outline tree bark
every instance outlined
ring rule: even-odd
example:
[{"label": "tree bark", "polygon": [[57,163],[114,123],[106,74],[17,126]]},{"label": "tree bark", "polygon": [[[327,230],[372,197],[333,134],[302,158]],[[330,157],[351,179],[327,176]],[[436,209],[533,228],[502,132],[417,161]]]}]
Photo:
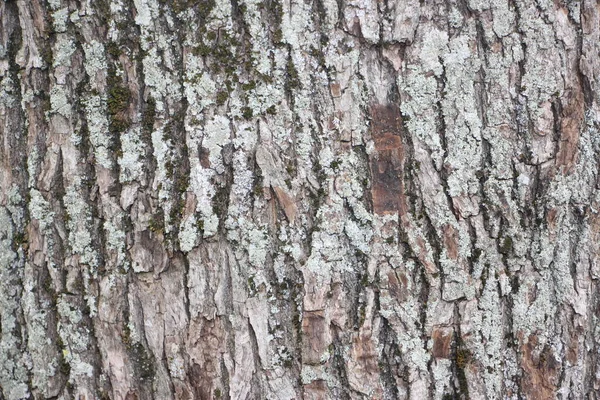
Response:
[{"label": "tree bark", "polygon": [[600,175],[600,3],[593,0],[434,0],[430,1],[300,0],[3,0],[0,11],[0,399],[575,399],[597,399],[600,392]]}]

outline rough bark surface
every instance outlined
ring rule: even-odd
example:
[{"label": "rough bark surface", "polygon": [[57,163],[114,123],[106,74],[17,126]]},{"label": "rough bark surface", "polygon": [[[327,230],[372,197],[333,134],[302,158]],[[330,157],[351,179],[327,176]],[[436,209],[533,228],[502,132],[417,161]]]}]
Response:
[{"label": "rough bark surface", "polygon": [[596,399],[600,390],[600,3],[596,0],[393,0],[47,0],[0,1],[0,399],[454,399]]}]

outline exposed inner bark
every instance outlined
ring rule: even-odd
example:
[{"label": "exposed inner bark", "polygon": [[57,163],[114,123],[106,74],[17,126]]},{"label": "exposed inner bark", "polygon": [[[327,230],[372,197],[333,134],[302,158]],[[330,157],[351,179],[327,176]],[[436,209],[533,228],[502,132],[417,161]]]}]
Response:
[{"label": "exposed inner bark", "polygon": [[595,0],[420,1],[361,1],[15,0],[0,2],[0,399],[468,399],[595,399],[600,391],[599,352],[600,188],[600,8]]}]

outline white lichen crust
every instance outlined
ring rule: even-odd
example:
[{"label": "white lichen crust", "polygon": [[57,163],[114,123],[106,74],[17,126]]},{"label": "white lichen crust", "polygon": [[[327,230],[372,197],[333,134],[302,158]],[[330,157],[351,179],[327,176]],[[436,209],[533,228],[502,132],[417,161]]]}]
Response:
[{"label": "white lichen crust", "polygon": [[130,0],[74,1],[58,0],[0,2],[0,398],[171,399],[326,399],[444,399],[591,398],[599,391],[598,281],[600,277],[600,199],[597,193],[600,146],[600,10],[594,1],[499,0],[433,1]]}]

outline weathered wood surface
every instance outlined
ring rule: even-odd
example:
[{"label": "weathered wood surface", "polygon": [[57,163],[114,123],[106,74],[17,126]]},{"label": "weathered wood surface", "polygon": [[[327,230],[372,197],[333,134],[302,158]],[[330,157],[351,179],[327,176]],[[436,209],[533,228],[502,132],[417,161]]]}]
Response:
[{"label": "weathered wood surface", "polygon": [[0,399],[403,399],[596,399],[600,390],[600,198],[598,194],[600,158],[600,5],[597,1],[495,0],[374,1],[186,0],[7,0],[0,2]]}]

